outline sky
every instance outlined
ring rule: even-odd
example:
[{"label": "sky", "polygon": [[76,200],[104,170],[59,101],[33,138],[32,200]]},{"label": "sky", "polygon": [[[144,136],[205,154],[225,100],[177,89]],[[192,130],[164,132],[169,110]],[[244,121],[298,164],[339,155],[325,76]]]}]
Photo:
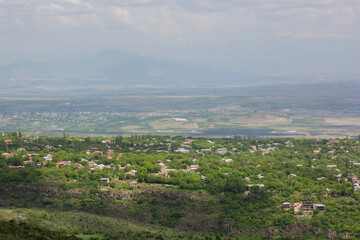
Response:
[{"label": "sky", "polygon": [[66,61],[85,58],[108,49],[119,49],[129,53],[157,58],[178,60],[205,67],[269,75],[298,75],[335,73],[340,74],[360,74],[360,0],[354,0],[216,0],[0,0],[0,65],[22,60],[51,61]]}]

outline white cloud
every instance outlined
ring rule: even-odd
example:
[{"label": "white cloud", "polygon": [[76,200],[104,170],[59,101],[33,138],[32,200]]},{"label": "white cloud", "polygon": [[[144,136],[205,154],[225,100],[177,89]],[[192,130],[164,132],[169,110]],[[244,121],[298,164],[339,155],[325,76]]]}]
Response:
[{"label": "white cloud", "polygon": [[[88,41],[88,45],[95,44],[101,47],[106,46],[118,47],[131,45],[134,50],[139,46],[146,46],[150,48],[156,44],[161,51],[163,42],[179,48],[189,48],[201,45],[205,49],[208,45],[227,47],[239,43],[238,49],[246,49],[248,44],[276,45],[280,41],[293,41],[293,38],[314,39],[348,39],[355,40],[360,38],[360,0],[352,0],[229,0],[225,1],[211,0],[95,0],[0,0],[0,36],[5,36],[7,43],[18,42],[23,38],[22,46],[31,45],[30,40],[26,42],[28,36],[38,40],[37,44],[41,45],[40,41],[44,41],[49,36],[56,46],[59,37],[67,38],[68,44],[81,44]],[[26,35],[26,38],[17,37]],[[246,43],[241,46],[240,42]]]},{"label": "white cloud", "polygon": [[49,3],[51,4],[43,5],[39,6],[38,8],[38,12],[42,15],[54,15],[65,10],[65,7],[62,6],[57,4]]},{"label": "white cloud", "polygon": [[110,29],[121,24],[131,30],[148,34],[172,36],[176,39],[180,37],[191,38],[195,35],[216,36],[220,35],[233,36],[244,36],[248,34],[262,34],[279,36],[278,33],[295,32],[312,32],[325,31],[324,36],[332,37],[333,32],[339,35],[358,35],[358,26],[360,22],[360,1],[356,0],[300,0],[296,1],[280,0],[245,0],[241,1],[235,0],[224,1],[210,0],[195,0],[191,1],[177,0],[124,0],[120,1],[112,0],[103,1],[97,0],[36,0],[32,1],[20,0],[0,0],[0,23],[11,22],[14,27],[26,25],[28,27],[52,27],[70,27],[75,26],[86,29],[95,28],[99,26]]},{"label": "white cloud", "polygon": [[112,7],[110,10],[115,18],[120,21],[126,24],[130,25],[131,23],[131,17],[128,11],[123,9],[119,7]]},{"label": "white cloud", "polygon": [[63,2],[70,3],[76,5],[81,5],[83,1],[81,0],[62,0]]},{"label": "white cloud", "polygon": [[279,37],[291,37],[295,38],[312,39],[321,39],[336,38],[340,39],[349,38],[351,37],[347,35],[343,35],[335,33],[328,33],[310,32],[282,32],[275,34]]}]

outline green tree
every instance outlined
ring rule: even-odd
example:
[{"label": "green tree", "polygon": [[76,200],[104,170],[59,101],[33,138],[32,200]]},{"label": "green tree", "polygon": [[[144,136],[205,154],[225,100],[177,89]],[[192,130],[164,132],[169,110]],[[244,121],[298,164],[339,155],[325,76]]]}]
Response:
[{"label": "green tree", "polygon": [[142,182],[146,181],[147,177],[148,174],[147,169],[146,167],[140,167],[137,171],[138,180]]}]

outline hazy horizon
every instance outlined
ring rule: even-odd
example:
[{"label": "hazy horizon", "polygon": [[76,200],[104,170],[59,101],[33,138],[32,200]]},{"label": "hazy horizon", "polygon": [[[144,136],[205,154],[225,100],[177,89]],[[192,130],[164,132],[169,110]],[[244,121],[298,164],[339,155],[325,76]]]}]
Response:
[{"label": "hazy horizon", "polygon": [[183,62],[204,68],[269,76],[328,74],[359,74],[360,47],[358,43],[360,36],[358,27],[360,22],[360,2],[352,0],[343,1],[331,0],[277,1],[273,0],[231,1],[222,2],[210,0],[184,1],[142,0],[125,1],[71,0],[32,1],[13,0],[0,0],[0,7],[0,65],[26,60],[33,61],[69,62],[89,58],[109,49],[119,49],[128,53],[158,59],[168,59]]}]

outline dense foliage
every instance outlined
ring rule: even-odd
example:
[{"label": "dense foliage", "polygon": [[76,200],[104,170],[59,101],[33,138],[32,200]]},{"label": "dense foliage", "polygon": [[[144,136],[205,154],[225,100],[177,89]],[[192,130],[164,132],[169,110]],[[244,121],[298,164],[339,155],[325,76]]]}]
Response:
[{"label": "dense foliage", "polygon": [[[247,139],[238,137],[217,139],[142,135],[120,136],[109,138],[78,138],[65,136],[56,138],[44,137],[30,137],[20,133],[5,133],[0,139],[0,206],[5,207],[11,206],[33,208],[43,208],[73,211],[84,211],[119,218],[123,218],[175,228],[188,229],[195,231],[216,229],[217,233],[236,233],[243,229],[276,229],[278,236],[285,236],[287,227],[304,224],[318,230],[317,238],[329,237],[329,229],[336,231],[336,237],[360,238],[359,192],[354,182],[360,174],[360,147],[357,139]],[[325,205],[326,211],[314,210],[307,218],[295,213],[293,207],[288,211],[282,210],[281,203],[288,202],[292,204],[306,200]],[[109,183],[100,183],[100,178],[109,178]]]}]

